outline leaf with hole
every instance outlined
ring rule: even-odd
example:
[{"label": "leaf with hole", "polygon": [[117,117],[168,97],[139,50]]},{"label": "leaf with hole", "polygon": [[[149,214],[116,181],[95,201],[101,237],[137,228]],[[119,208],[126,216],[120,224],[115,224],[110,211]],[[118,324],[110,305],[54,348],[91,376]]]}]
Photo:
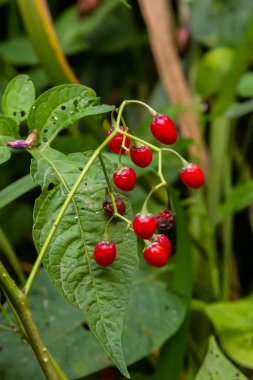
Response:
[{"label": "leaf with hole", "polygon": [[223,380],[227,379],[232,380],[248,380],[222,353],[213,337],[211,337],[209,343],[208,353],[207,354],[203,364],[198,373],[195,380]]},{"label": "leaf with hole", "polygon": [[33,83],[28,75],[23,74],[17,76],[10,81],[3,95],[2,100],[2,107],[4,115],[10,116],[15,119],[18,124],[26,119],[31,106],[35,99],[35,89]]},{"label": "leaf with hole", "polygon": [[19,138],[18,127],[16,121],[12,118],[4,115],[0,115],[0,164],[4,163],[5,162],[10,158],[11,154],[10,149],[7,145],[8,142]]},{"label": "leaf with hole", "polygon": [[[97,242],[103,238],[105,229],[108,221],[101,206],[105,197],[107,185],[98,159],[96,159],[78,188],[58,225],[44,258],[44,265],[57,288],[70,303],[80,308],[84,313],[89,326],[108,354],[124,375],[129,376],[122,353],[121,342],[122,327],[132,284],[132,278],[137,269],[138,265],[136,238],[132,232],[126,230],[126,224],[120,220],[116,220],[110,223],[108,230],[108,238],[114,240],[117,250],[117,257],[111,266],[104,268],[97,265],[93,257],[94,248]],[[77,180],[81,170],[88,162],[93,152],[82,154],[71,154],[66,156],[50,148],[41,151],[34,149],[30,151],[36,159],[32,165],[32,174],[36,183],[42,187],[42,193],[36,202],[34,212],[34,228],[33,235],[37,250],[40,251],[58,215],[67,196]],[[105,160],[106,169],[110,178],[112,176],[114,169],[110,162]],[[126,199],[127,210],[126,217],[132,219],[131,206]]]},{"label": "leaf with hole", "polygon": [[229,356],[233,360],[238,364],[248,368],[253,369],[253,328],[252,330],[253,322],[253,296],[239,301],[229,302],[224,302],[208,305],[205,310],[207,314],[214,326],[222,346],[224,350]]},{"label": "leaf with hole", "polygon": [[66,84],[54,87],[47,91],[37,98],[31,108],[28,118],[28,123],[30,132],[35,129],[39,132],[38,142],[41,144],[40,149],[45,149],[60,131],[72,125],[80,119],[87,116],[103,114],[111,111],[115,107],[107,105],[99,105],[99,100],[93,90],[80,84]]}]

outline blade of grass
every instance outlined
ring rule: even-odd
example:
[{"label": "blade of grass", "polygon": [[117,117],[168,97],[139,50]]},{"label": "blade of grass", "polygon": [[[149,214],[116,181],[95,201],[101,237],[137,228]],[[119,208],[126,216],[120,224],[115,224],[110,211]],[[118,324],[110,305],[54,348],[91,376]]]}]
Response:
[{"label": "blade of grass", "polygon": [[4,207],[24,194],[33,189],[37,186],[33,181],[31,176],[32,175],[28,174],[23,177],[17,180],[5,188],[1,191],[0,192],[0,209]]},{"label": "blade of grass", "polygon": [[68,63],[63,53],[57,38],[47,4],[46,0],[18,0],[17,3],[27,32],[40,61],[54,84],[71,83],[78,83],[78,80]]}]

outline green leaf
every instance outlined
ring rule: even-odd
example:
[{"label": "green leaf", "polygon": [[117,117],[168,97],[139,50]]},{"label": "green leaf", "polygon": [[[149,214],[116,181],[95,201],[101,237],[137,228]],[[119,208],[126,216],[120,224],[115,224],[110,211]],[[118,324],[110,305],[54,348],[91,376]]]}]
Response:
[{"label": "green leaf", "polygon": [[0,209],[4,207],[24,194],[36,187],[36,185],[32,179],[30,174],[28,174],[17,180],[5,188],[1,191],[0,192]]},{"label": "green leaf", "polygon": [[7,116],[1,115],[0,116],[0,164],[4,163],[5,162],[10,158],[11,154],[10,149],[7,145],[7,142],[17,139],[19,137],[18,130],[18,126],[16,122],[13,118]]},{"label": "green leaf", "polygon": [[223,380],[227,379],[232,380],[247,380],[247,378],[227,359],[220,350],[213,337],[210,338],[210,339],[208,352],[205,359],[204,363],[199,371],[195,380]]},{"label": "green leaf", "polygon": [[205,310],[208,316],[212,322],[218,335],[224,350],[229,356],[233,360],[238,364],[248,368],[253,369],[253,332],[252,328],[253,312],[253,297],[248,298],[233,302],[224,302],[208,305]]},{"label": "green leaf", "polygon": [[[61,366],[70,379],[76,379],[88,375],[105,367],[110,366],[111,362],[102,349],[98,342],[84,324],[83,313],[67,304],[59,294],[59,293],[51,283],[45,271],[40,271],[29,296],[29,300],[34,318],[44,341],[50,352]],[[133,291],[131,295],[123,330],[123,347],[126,360],[128,365],[150,354],[159,347],[161,343],[178,329],[185,312],[185,305],[181,298],[167,291],[165,283],[154,279],[149,273],[141,272],[135,276],[133,283]],[[3,331],[0,337],[2,350],[0,357],[0,371],[2,380],[28,379],[32,378],[39,380],[44,378],[31,350],[15,333]],[[4,318],[0,316],[0,324],[5,324]]]},{"label": "green leaf", "polygon": [[219,223],[220,222],[225,218],[230,216],[237,212],[238,212],[249,206],[253,201],[253,180],[250,180],[242,184],[236,186],[229,194],[227,198],[223,204],[218,207],[215,223]]},{"label": "green leaf", "polygon": [[150,273],[140,272],[135,276],[133,289],[123,332],[122,342],[127,364],[131,364],[153,352],[157,349],[170,337],[178,330],[185,316],[186,309],[186,305],[183,299],[177,295],[167,291],[165,282],[154,279]]},{"label": "green leaf", "polygon": [[23,66],[26,65],[34,65],[38,62],[38,58],[35,53],[33,48],[28,38],[24,36],[21,36],[8,40],[0,45],[0,57],[10,64]]},{"label": "green leaf", "polygon": [[99,98],[97,98],[95,92],[91,89],[82,85],[76,84],[70,84],[68,85],[60,85],[52,88],[38,97],[31,108],[28,118],[28,123],[30,131],[37,129],[39,133],[38,141],[41,142],[41,149],[45,149],[59,132],[75,123],[75,122],[81,118],[92,115],[96,115],[109,112],[115,107],[107,105],[99,105]]},{"label": "green leaf", "polygon": [[241,77],[238,83],[237,90],[237,95],[243,97],[252,97],[253,95],[253,73],[251,72],[245,72]]},{"label": "green leaf", "polygon": [[225,47],[219,47],[209,51],[205,54],[203,56],[197,65],[196,78],[196,89],[202,96],[207,97],[216,93],[222,88],[223,84],[223,80],[225,76],[228,72],[231,67],[235,55],[233,49]]},{"label": "green leaf", "polygon": [[2,106],[4,114],[12,117],[16,120],[18,124],[26,119],[31,106],[35,98],[35,89],[33,84],[29,76],[22,74],[24,75],[19,75],[10,81],[3,95],[2,100]]},{"label": "green leaf", "polygon": [[252,112],[253,110],[253,100],[249,100],[242,103],[234,103],[230,106],[226,112],[226,116],[229,118],[237,118]]},{"label": "green leaf", "polygon": [[[126,377],[128,374],[121,349],[121,336],[123,321],[129,298],[129,294],[132,284],[131,279],[138,266],[138,259],[136,253],[136,238],[132,232],[126,232],[126,224],[118,219],[110,224],[108,230],[109,239],[114,240],[117,248],[117,258],[111,266],[104,268],[97,265],[94,260],[93,255],[94,248],[97,242],[102,239],[108,221],[104,213],[102,206],[107,186],[98,158],[80,185],[57,228],[44,259],[44,265],[56,286],[70,303],[79,307],[84,313],[90,328],[108,354]],[[67,196],[77,179],[82,169],[90,158],[91,153],[64,155],[48,147],[41,152],[36,150],[31,151],[36,159],[33,163],[32,172],[36,183],[42,186],[43,192],[36,202],[34,212],[34,241],[39,252]],[[115,170],[110,162],[106,161],[106,167],[110,178]],[[126,199],[127,211],[126,217],[132,219],[130,203]]]},{"label": "green leaf", "polygon": [[230,46],[234,47],[239,45],[246,25],[249,20],[253,7],[253,4],[251,0],[242,0],[239,2],[235,0],[224,1],[220,0],[215,1],[211,0],[196,0],[188,2],[191,9],[191,16],[189,19],[191,30],[194,40],[203,43],[208,46]]}]

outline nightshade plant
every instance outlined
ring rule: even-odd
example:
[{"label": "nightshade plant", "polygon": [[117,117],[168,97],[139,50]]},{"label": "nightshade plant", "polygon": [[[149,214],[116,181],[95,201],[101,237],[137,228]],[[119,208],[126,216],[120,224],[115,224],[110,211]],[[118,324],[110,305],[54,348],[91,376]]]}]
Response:
[{"label": "nightshade plant", "polygon": [[[171,243],[166,236],[155,234],[157,216],[149,216],[148,203],[153,194],[159,189],[167,186],[162,169],[163,156],[171,153],[176,155],[182,163],[182,169],[189,167],[189,163],[174,150],[166,147],[161,148],[139,138],[128,128],[123,116],[124,108],[133,103],[146,107],[151,115],[151,132],[167,145],[176,141],[176,127],[170,118],[160,115],[148,105],[136,100],[126,100],[117,108],[107,105],[101,105],[93,90],[79,84],[60,85],[48,90],[35,100],[35,90],[32,82],[27,75],[19,75],[10,82],[3,96],[2,107],[4,113],[0,117],[0,144],[1,164],[10,158],[12,149],[25,149],[32,156],[31,173],[34,182],[41,187],[41,194],[35,201],[34,214],[33,239],[38,252],[38,256],[23,289],[19,290],[1,263],[0,268],[0,284],[6,299],[11,306],[17,318],[21,334],[31,346],[45,374],[48,379],[66,378],[42,342],[31,315],[27,298],[39,269],[42,263],[55,286],[65,299],[84,313],[87,324],[113,362],[125,376],[129,376],[121,345],[121,333],[134,275],[138,269],[137,238],[134,232],[144,241],[144,259],[150,264],[159,268],[166,264],[171,254]],[[55,137],[64,129],[86,116],[107,114],[111,111],[112,129],[106,134],[104,130],[105,139],[95,151],[65,155],[50,146]],[[122,190],[133,191],[137,180],[134,169],[122,166],[121,154],[129,154],[131,144],[137,148],[145,146],[143,158],[137,155],[137,165],[146,170],[152,159],[157,161],[157,184],[151,189],[143,203],[141,214],[133,218],[130,202],[127,198],[115,193],[112,182]],[[104,153],[108,150],[108,145],[119,156],[117,169]],[[21,139],[19,133],[20,122],[26,122],[29,130],[27,138]],[[194,176],[192,184],[188,178],[187,185],[200,188],[204,181],[202,170],[198,168],[201,178],[196,185]],[[124,213],[117,206],[118,198],[124,201]],[[149,225],[141,227],[143,220]],[[169,133],[165,128],[169,122]],[[107,211],[108,202],[110,206],[109,215]],[[132,226],[132,219],[138,222]],[[169,136],[171,129],[173,136]],[[136,156],[132,161],[136,163]],[[109,251],[110,257],[106,257]]]}]

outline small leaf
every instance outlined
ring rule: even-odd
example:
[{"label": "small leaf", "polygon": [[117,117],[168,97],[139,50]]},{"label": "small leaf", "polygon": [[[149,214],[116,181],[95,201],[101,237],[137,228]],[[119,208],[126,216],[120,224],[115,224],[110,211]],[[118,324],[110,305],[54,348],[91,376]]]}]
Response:
[{"label": "small leaf", "polygon": [[34,103],[30,111],[28,118],[28,124],[31,133],[35,128],[39,133],[39,137],[38,139],[41,143],[41,149],[45,149],[59,132],[75,123],[78,120],[86,116],[102,114],[110,111],[115,107],[107,105],[99,105],[99,98],[97,98],[95,92],[91,89],[82,85],[76,84],[56,86],[42,94]]},{"label": "small leaf", "polygon": [[233,302],[224,302],[208,305],[205,310],[208,316],[211,320],[220,339],[223,349],[229,356],[233,360],[238,364],[248,368],[253,369],[253,328],[252,330],[253,322],[253,297],[248,298]]},{"label": "small leaf", "polygon": [[253,180],[250,180],[246,182],[235,187],[229,194],[227,198],[224,203],[219,206],[217,213],[215,222],[217,223],[221,222],[224,218],[228,217],[237,212],[238,212],[247,207],[253,202]]},{"label": "small leaf", "polygon": [[0,116],[0,164],[4,163],[6,161],[10,158],[11,154],[10,149],[7,145],[8,142],[19,138],[18,130],[18,126],[16,122],[13,118],[7,116],[1,115]]},{"label": "small leaf", "polygon": [[199,371],[195,380],[223,380],[227,379],[232,380],[247,380],[247,378],[227,359],[220,350],[215,341],[215,340],[212,336],[210,339],[208,352],[205,359],[204,363]]},{"label": "small leaf", "polygon": [[[123,356],[121,345],[121,335],[123,322],[128,302],[132,279],[138,265],[136,238],[132,232],[126,232],[126,224],[120,220],[116,220],[110,223],[108,230],[109,239],[114,240],[117,248],[117,258],[110,267],[102,268],[95,263],[93,256],[94,247],[98,241],[102,239],[108,220],[105,215],[102,206],[107,186],[100,164],[99,160],[96,160],[77,190],[60,223],[45,255],[44,264],[52,280],[63,295],[70,303],[79,307],[85,314],[88,325],[103,347],[124,375],[128,377],[128,373]],[[34,212],[34,238],[37,250],[40,250],[53,225],[66,197],[76,181],[79,174],[90,158],[91,153],[64,155],[48,147],[42,151],[30,150],[36,159],[32,166],[32,173],[36,182],[42,186],[43,192],[36,202]],[[106,166],[109,176],[112,176],[114,169],[106,159]],[[130,203],[126,199],[127,211],[126,217],[132,218]]]},{"label": "small leaf", "polygon": [[3,95],[2,102],[2,106],[4,114],[12,117],[16,120],[18,124],[26,119],[30,108],[35,98],[35,91],[34,86],[29,76],[25,75],[19,75],[12,79],[9,83]]},{"label": "small leaf", "polygon": [[253,73],[251,72],[245,72],[241,77],[238,83],[237,90],[237,95],[243,97],[252,97],[253,95]]},{"label": "small leaf", "polygon": [[241,103],[234,103],[230,106],[226,112],[226,116],[229,118],[234,119],[232,118],[237,118],[252,112],[253,110],[253,100],[249,100]]}]

